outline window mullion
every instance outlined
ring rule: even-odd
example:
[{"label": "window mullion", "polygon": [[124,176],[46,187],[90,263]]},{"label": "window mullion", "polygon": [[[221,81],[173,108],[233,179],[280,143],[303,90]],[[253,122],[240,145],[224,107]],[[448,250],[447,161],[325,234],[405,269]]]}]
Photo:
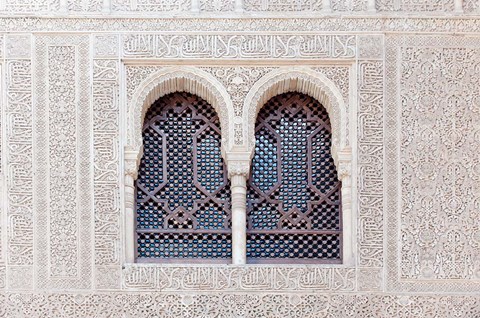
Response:
[{"label": "window mullion", "polygon": [[[231,187],[231,200],[232,222],[232,263],[236,265],[241,265],[246,264],[246,222],[247,218],[246,211],[246,195],[247,185],[246,187],[250,166],[250,155],[247,153],[227,153],[227,163],[228,171]],[[231,160],[232,157],[237,159],[244,157],[244,160]]]}]

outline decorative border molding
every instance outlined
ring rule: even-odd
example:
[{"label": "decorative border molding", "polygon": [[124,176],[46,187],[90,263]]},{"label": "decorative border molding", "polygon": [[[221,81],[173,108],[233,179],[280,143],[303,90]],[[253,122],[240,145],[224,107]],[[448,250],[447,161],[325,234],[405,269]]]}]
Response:
[{"label": "decorative border molding", "polygon": [[148,0],[139,1],[125,0],[32,0],[27,2],[23,1],[4,0],[0,5],[0,13],[17,13],[30,14],[35,13],[40,16],[55,14],[63,16],[75,15],[80,13],[92,15],[107,14],[125,14],[136,15],[143,13],[150,16],[154,14],[160,15],[175,14],[183,16],[208,15],[209,13],[247,15],[252,12],[261,16],[277,16],[284,12],[297,15],[307,14],[364,13],[372,14],[378,11],[383,13],[396,12],[421,12],[439,14],[447,14],[478,11],[478,4],[473,0],[424,0],[423,2],[392,0],[305,0],[301,1],[295,0],[284,0],[280,2],[273,0],[217,0],[213,2],[206,0],[164,0],[160,1]]},{"label": "decorative border molding", "polygon": [[330,317],[354,317],[358,318],[379,317],[454,317],[476,318],[480,310],[480,296],[438,295],[404,295],[361,293],[356,294],[324,293],[307,293],[297,294],[275,293],[194,293],[129,293],[64,293],[40,294],[0,293],[0,303],[4,304],[0,309],[0,317],[49,317],[53,315],[59,318],[82,317],[103,317],[108,314],[117,317],[134,317],[138,318],[157,317],[173,318],[182,317],[282,317],[289,318],[298,317],[307,318]]},{"label": "decorative border molding", "polygon": [[178,34],[193,33],[192,30],[225,32],[251,32],[255,35],[258,31],[269,32],[304,32],[311,34],[317,32],[344,32],[354,34],[361,32],[401,32],[406,33],[415,32],[456,33],[480,33],[480,20],[477,15],[470,16],[412,17],[378,17],[366,16],[342,17],[278,18],[240,18],[236,15],[228,18],[205,18],[191,17],[182,19],[178,18],[125,18],[103,17],[95,18],[71,17],[67,18],[13,17],[0,17],[0,30],[7,32],[51,32],[55,33],[74,32],[151,32],[151,30],[160,30],[164,33],[173,32]]}]

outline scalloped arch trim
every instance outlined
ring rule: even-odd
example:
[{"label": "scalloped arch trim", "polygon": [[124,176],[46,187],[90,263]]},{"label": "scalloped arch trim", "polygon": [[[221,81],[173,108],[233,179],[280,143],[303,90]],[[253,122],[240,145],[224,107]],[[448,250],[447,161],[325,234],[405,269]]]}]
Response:
[{"label": "scalloped arch trim", "polygon": [[140,152],[142,145],[142,127],[145,114],[151,105],[159,98],[167,94],[175,92],[186,92],[197,95],[205,100],[212,105],[219,116],[222,132],[222,152],[228,148],[229,136],[231,134],[229,124],[229,117],[234,114],[232,101],[224,86],[215,78],[211,75],[203,71],[193,67],[169,67],[154,73],[141,83],[133,95],[132,99],[129,104],[127,128],[127,148]]},{"label": "scalloped arch trim", "polygon": [[346,106],[340,91],[333,82],[320,73],[308,68],[302,67],[290,67],[276,70],[269,73],[256,82],[246,97],[244,105],[245,113],[245,120],[248,124],[247,128],[248,144],[249,151],[253,151],[255,142],[255,124],[258,113],[265,103],[271,98],[277,95],[288,92],[298,92],[306,94],[318,100],[326,109],[330,117],[332,125],[333,136],[332,145],[332,154],[335,162],[338,168],[338,152],[347,146],[346,134],[348,125],[348,121],[346,114]]}]

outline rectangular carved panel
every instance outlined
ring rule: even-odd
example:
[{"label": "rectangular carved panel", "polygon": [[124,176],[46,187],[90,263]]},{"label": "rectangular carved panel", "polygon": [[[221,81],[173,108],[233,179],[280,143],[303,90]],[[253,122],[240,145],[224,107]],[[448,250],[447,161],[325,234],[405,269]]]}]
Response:
[{"label": "rectangular carved panel", "polygon": [[119,187],[119,153],[120,153],[118,136],[119,132],[118,77],[118,60],[102,59],[94,59],[93,64],[93,105],[94,171],[94,193],[95,215],[95,265],[111,265],[120,263],[120,210]]},{"label": "rectangular carved panel", "polygon": [[[376,4],[377,10],[382,11],[394,11],[417,12],[430,12],[434,11],[439,12],[449,12],[453,11],[454,7],[454,0],[424,0],[420,1],[414,0],[376,0]],[[470,0],[466,0],[467,3]]]},{"label": "rectangular carved panel", "polygon": [[355,58],[356,37],[352,35],[296,35],[292,34],[286,35],[249,34],[241,35],[222,35],[218,34],[206,35],[172,35],[150,34],[139,34],[137,35],[128,35],[123,38],[123,56],[127,58],[155,58],[172,59],[185,58],[194,59],[198,58],[237,59],[257,59],[274,58],[278,59],[291,58],[311,59],[322,58]]},{"label": "rectangular carved panel", "polygon": [[91,115],[90,94],[89,38],[85,36],[70,36],[66,37],[58,36],[41,36],[36,38],[35,49],[36,75],[35,143],[34,158],[37,165],[34,186],[35,197],[36,265],[37,284],[39,288],[89,288],[91,280],[92,239],[91,235],[93,195]]},{"label": "rectangular carved panel", "polygon": [[468,48],[422,48],[403,46],[400,51],[403,69],[400,90],[402,121],[402,132],[400,148],[402,171],[400,229],[402,238],[400,275],[402,279],[480,279],[480,230],[478,226],[480,217],[480,102],[478,86],[480,82],[480,49]]},{"label": "rectangular carved panel", "polygon": [[33,213],[32,209],[33,201],[32,184],[33,180],[32,161],[32,90],[31,60],[8,60],[7,65],[7,95],[6,116],[5,120],[8,126],[5,138],[8,145],[6,156],[7,161],[6,184],[8,195],[8,227],[7,242],[8,246],[7,259],[9,265],[33,265]]},{"label": "rectangular carved panel", "polygon": [[33,180],[32,137],[33,131],[32,124],[32,64],[30,59],[31,53],[31,36],[27,34],[10,34],[5,37],[6,77],[6,106],[4,114],[5,132],[5,141],[8,146],[5,149],[5,166],[4,183],[7,193],[3,204],[6,209],[6,235],[2,236],[6,239],[6,262],[8,267],[2,271],[8,276],[3,283],[11,290],[18,289],[33,289],[33,249],[34,245],[33,218],[33,195],[32,186]]},{"label": "rectangular carved panel", "polygon": [[29,12],[42,12],[46,13],[52,10],[53,11],[57,10],[59,6],[60,0],[4,0],[4,6],[6,11],[13,12],[20,12],[24,13]]},{"label": "rectangular carved panel", "polygon": [[153,12],[172,12],[189,11],[191,6],[191,0],[131,0],[111,0],[112,5],[112,9],[116,11],[138,11],[142,12],[146,11]]},{"label": "rectangular carved panel", "polygon": [[[358,82],[357,145],[358,153],[357,158],[358,162],[357,171],[358,197],[357,259],[360,268],[358,272],[358,289],[363,290],[381,290],[383,286],[382,268],[384,264],[384,229],[383,220],[384,214],[383,207],[383,168],[384,158],[383,153],[384,149],[383,142],[383,117],[384,103],[383,91],[384,87],[383,76],[383,61],[361,60],[358,63]],[[381,50],[379,43],[373,43],[377,50]]]},{"label": "rectangular carved panel", "polygon": [[358,72],[359,87],[358,92],[359,101],[358,112],[358,174],[357,178],[358,182],[358,248],[357,253],[360,267],[383,267],[383,261],[383,135],[383,63],[379,61],[360,61]]},{"label": "rectangular carved panel", "polygon": [[386,184],[387,238],[387,282],[390,290],[401,291],[480,292],[480,285],[478,225],[480,196],[478,167],[479,163],[479,127],[478,95],[480,47],[480,38],[467,38],[460,36],[390,36],[387,42],[387,70],[386,74],[388,97],[386,105],[386,173],[389,177]]},{"label": "rectangular carved panel", "polygon": [[129,266],[124,271],[123,288],[134,290],[161,290],[165,291],[172,290],[192,291],[196,290],[211,291],[233,291],[237,290],[248,291],[294,291],[317,290],[344,291],[354,291],[354,285],[355,269],[343,268],[296,267],[260,267],[252,266],[246,267],[212,266],[198,266],[194,267],[168,266],[163,267],[155,266]]}]

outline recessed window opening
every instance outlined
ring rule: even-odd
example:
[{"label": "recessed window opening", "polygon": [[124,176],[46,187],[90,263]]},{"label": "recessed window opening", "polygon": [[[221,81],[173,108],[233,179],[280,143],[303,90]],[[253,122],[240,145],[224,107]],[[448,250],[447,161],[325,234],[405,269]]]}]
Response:
[{"label": "recessed window opening", "polygon": [[327,111],[318,101],[307,95],[295,92],[289,92],[271,98],[260,111],[257,118],[255,132],[256,143],[247,192],[247,263],[342,263],[341,185],[331,153],[332,141],[331,125]]},{"label": "recessed window opening", "polygon": [[136,212],[137,262],[160,262],[165,263],[210,262],[229,263],[231,258],[231,232],[230,187],[224,162],[221,155],[221,135],[219,118],[212,106],[198,96],[183,92],[177,92],[160,97],[148,110],[145,116],[143,128],[143,153],[136,182]]}]

